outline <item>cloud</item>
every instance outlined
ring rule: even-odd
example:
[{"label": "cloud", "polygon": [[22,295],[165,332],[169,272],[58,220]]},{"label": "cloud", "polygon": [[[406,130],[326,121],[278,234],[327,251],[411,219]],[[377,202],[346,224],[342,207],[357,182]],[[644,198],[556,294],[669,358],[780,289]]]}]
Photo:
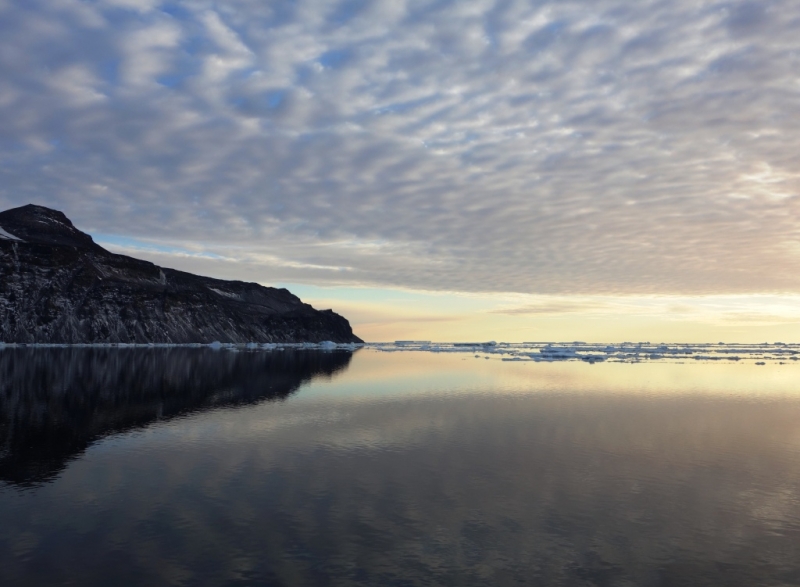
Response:
[{"label": "cloud", "polygon": [[501,294],[495,297],[495,308],[488,310],[489,314],[498,314],[522,318],[529,317],[533,318],[576,315],[580,317],[624,319],[634,317],[663,319],[673,321],[685,321],[718,325],[731,323],[788,324],[796,322],[800,317],[800,298],[796,295],[714,295],[692,296],[635,295],[611,296],[569,296],[545,295],[505,296]]},{"label": "cloud", "polygon": [[2,3],[0,73],[0,204],[9,207],[32,201],[64,210],[81,228],[107,234],[175,243],[241,261],[225,270],[212,259],[193,259],[192,269],[266,281],[299,280],[473,292],[682,294],[799,291],[800,118],[795,97],[800,7],[788,0],[758,2],[665,0],[455,2],[298,0],[269,2],[242,0],[215,5],[194,0]]},{"label": "cloud", "polygon": [[504,308],[500,308],[491,312],[493,313],[504,314],[513,316],[518,315],[556,315],[576,313],[593,313],[606,311],[607,312],[612,309],[608,304],[566,300],[564,301],[553,301],[523,306]]}]

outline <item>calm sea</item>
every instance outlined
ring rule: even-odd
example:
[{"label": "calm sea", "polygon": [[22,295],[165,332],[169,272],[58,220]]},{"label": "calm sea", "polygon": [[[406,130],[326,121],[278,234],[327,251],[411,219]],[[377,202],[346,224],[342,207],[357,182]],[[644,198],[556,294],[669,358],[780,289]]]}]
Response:
[{"label": "calm sea", "polygon": [[269,352],[198,349],[15,349],[0,350],[0,585],[157,586],[293,585],[456,586],[725,586],[800,585],[800,365],[737,363],[544,363],[500,361],[497,357],[418,352],[278,350]]}]

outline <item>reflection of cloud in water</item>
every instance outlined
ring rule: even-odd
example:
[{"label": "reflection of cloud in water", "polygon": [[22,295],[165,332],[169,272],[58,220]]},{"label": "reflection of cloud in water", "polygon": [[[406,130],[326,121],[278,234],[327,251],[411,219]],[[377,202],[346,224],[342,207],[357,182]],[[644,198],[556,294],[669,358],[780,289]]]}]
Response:
[{"label": "reflection of cloud in water", "polygon": [[[48,579],[68,576],[84,585],[102,584],[96,562],[75,562],[87,549],[116,561],[117,569],[150,584],[253,584],[664,585],[747,585],[796,583],[800,546],[800,508],[795,489],[800,481],[800,404],[794,396],[703,393],[616,393],[607,380],[589,394],[590,369],[635,369],[629,365],[516,365],[474,362],[498,375],[530,368],[583,370],[575,388],[550,381],[540,392],[531,376],[526,393],[487,393],[362,397],[349,402],[321,393],[248,409],[214,411],[152,427],[119,443],[103,443],[68,468],[60,479],[33,492],[13,494],[0,511],[7,524],[0,531],[0,541],[14,545],[22,558],[0,555],[0,577],[21,577],[21,560],[49,560]],[[363,363],[393,361],[414,375],[415,354],[359,353],[356,365],[337,381],[313,384],[322,390],[345,384]],[[638,372],[642,378],[666,368],[692,371],[704,366],[652,365]],[[36,520],[19,514],[23,506],[45,512]],[[444,367],[453,367],[456,357],[441,357]],[[71,540],[47,540],[55,530]],[[473,363],[458,361],[467,372]]]}]

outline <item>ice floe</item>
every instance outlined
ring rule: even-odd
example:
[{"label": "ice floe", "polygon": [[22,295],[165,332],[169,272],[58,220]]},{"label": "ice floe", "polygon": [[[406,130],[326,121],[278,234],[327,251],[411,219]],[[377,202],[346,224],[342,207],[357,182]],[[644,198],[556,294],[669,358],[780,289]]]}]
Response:
[{"label": "ice floe", "polygon": [[220,342],[183,344],[161,343],[134,344],[118,343],[88,344],[37,344],[5,343],[0,340],[0,349],[26,347],[58,348],[69,347],[142,348],[204,347],[216,350],[260,352],[267,351],[302,350],[331,352],[336,351],[354,351],[364,347],[380,352],[468,353],[475,358],[494,359],[510,362],[546,362],[577,361],[589,363],[612,362],[634,363],[651,362],[723,362],[728,363],[747,362],[759,365],[770,363],[783,363],[800,360],[800,344],[772,343],[749,344],[721,343],[690,344],[638,343],[631,342],[608,344],[579,342],[565,343],[541,342],[509,343],[500,342],[436,343],[429,341],[400,341],[380,343],[336,343],[332,341],[284,343],[259,343],[255,342],[225,343]]},{"label": "ice floe", "polygon": [[385,352],[420,351],[443,353],[470,353],[476,357],[499,358],[504,361],[530,361],[535,362],[580,361],[589,363],[610,362],[638,363],[645,362],[713,362],[717,361],[732,362],[744,361],[759,364],[800,360],[800,344],[771,343],[755,344],[715,343],[693,344],[671,344],[644,342],[606,343],[598,344],[582,342],[563,343],[543,342],[508,343],[487,342],[455,343],[432,343],[428,341],[397,341],[393,343],[369,343],[365,347]]}]

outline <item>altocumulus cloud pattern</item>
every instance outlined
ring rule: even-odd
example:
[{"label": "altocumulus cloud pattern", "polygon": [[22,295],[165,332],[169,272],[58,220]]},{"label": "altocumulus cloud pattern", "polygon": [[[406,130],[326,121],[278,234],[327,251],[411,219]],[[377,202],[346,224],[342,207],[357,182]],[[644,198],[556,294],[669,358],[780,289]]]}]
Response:
[{"label": "altocumulus cloud pattern", "polygon": [[63,209],[80,227],[101,233],[176,243],[209,259],[227,256],[258,278],[473,291],[615,293],[702,293],[800,291],[799,199],[800,117],[800,3],[790,0],[748,2],[688,0],[485,1],[165,0],[0,0],[0,201],[7,207],[31,201]]}]

